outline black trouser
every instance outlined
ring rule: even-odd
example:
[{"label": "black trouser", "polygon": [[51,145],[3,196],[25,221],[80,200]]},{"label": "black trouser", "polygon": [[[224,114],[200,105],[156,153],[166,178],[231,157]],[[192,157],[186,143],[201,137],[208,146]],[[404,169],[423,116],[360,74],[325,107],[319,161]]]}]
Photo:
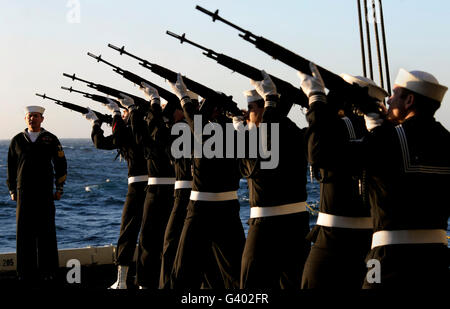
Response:
[{"label": "black trouser", "polygon": [[[380,278],[380,283],[373,282],[369,283],[366,275],[363,287],[365,289],[400,289],[415,290],[440,291],[447,292],[450,286],[449,249],[446,245],[440,244],[402,244],[398,245],[381,246],[373,248],[366,258],[366,262],[372,259],[379,260]],[[370,267],[368,271],[373,271]],[[368,276],[374,275],[372,272]]]},{"label": "black trouser", "polygon": [[147,182],[137,182],[128,185],[128,190],[122,213],[120,232],[117,244],[116,257],[116,264],[121,265],[128,266],[132,263],[134,254],[136,249],[136,245],[141,225],[142,220],[144,203],[146,195],[146,190]]},{"label": "black trouser", "polygon": [[[199,288],[206,274],[214,273],[214,269],[218,268],[225,288],[239,288],[240,263],[245,240],[245,236],[239,214],[239,204],[238,200],[233,200],[229,201],[216,202],[196,201],[190,201],[177,252],[174,263],[171,279],[171,284],[172,288]],[[214,256],[214,266],[211,262],[211,251]]]},{"label": "black trouser", "polygon": [[23,190],[18,190],[16,219],[17,225],[16,235],[17,243],[16,249],[17,255],[17,272],[20,279],[25,280],[36,280],[44,278],[55,278],[57,270],[59,265],[55,224],[55,208],[53,198],[52,186],[49,188],[38,188]]},{"label": "black trouser", "polygon": [[367,269],[364,260],[370,248],[372,233],[372,229],[355,229],[333,228],[320,226],[316,226],[314,230],[318,235],[305,264],[302,282],[302,289],[314,289],[318,288],[325,289],[360,289],[362,285]]},{"label": "black trouser", "polygon": [[249,219],[249,229],[242,259],[241,281],[240,288],[249,288],[300,289],[302,275],[304,264],[310,248],[310,242],[305,239],[309,231],[309,216],[307,212],[303,212],[293,214]]},{"label": "black trouser", "polygon": [[191,189],[177,189],[175,192],[175,196],[173,208],[165,230],[163,251],[162,258],[160,280],[159,286],[161,289],[166,288],[170,288],[170,278],[177,249],[186,216]]},{"label": "black trouser", "polygon": [[173,195],[174,185],[152,185],[147,187],[147,191],[144,206],[140,236],[139,241],[137,265],[137,273],[136,280],[138,285],[150,288],[158,288],[161,268],[161,258],[163,247],[165,229],[173,206]]}]

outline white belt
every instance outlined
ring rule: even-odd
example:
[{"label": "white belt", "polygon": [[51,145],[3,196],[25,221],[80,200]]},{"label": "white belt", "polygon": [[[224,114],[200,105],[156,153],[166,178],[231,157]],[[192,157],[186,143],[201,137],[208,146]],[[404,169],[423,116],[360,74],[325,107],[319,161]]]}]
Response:
[{"label": "white belt", "polygon": [[148,176],[146,175],[142,175],[138,176],[132,176],[128,178],[128,184],[131,184],[137,182],[147,182],[148,180]]},{"label": "white belt", "polygon": [[192,188],[192,181],[181,180],[177,180],[175,183],[175,189],[188,189]]},{"label": "white belt", "polygon": [[328,227],[346,228],[353,229],[373,229],[372,217],[356,217],[338,216],[319,212],[316,224],[317,225]]},{"label": "white belt", "polygon": [[212,192],[205,192],[191,191],[190,200],[199,201],[222,201],[233,200],[238,199],[237,192],[237,191],[220,192],[216,193]]},{"label": "white belt", "polygon": [[173,185],[175,182],[175,178],[157,177],[149,177],[148,180],[148,185]]},{"label": "white belt", "polygon": [[301,212],[305,212],[306,210],[306,202],[298,202],[296,203],[286,204],[278,206],[260,207],[251,207],[250,212],[250,218],[254,218],[263,217],[283,215]]},{"label": "white belt", "polygon": [[447,246],[448,242],[445,230],[437,229],[418,229],[416,230],[387,230],[379,231],[374,233],[372,239],[372,248],[380,246],[388,245],[401,244],[418,244],[441,243]]}]

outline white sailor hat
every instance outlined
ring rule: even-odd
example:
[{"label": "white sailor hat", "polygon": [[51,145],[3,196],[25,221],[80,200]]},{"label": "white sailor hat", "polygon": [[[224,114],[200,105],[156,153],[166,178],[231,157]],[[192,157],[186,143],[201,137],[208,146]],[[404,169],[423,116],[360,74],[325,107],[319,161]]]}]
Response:
[{"label": "white sailor hat", "polygon": [[198,94],[197,94],[192,91],[188,90],[187,93],[187,94],[190,98],[191,100],[195,100],[199,101],[199,99]]},{"label": "white sailor hat", "polygon": [[438,81],[432,74],[422,71],[415,70],[409,72],[404,69],[400,68],[400,69],[396,78],[394,84],[412,91],[439,102],[441,102],[448,88],[446,86],[440,85]]},{"label": "white sailor hat", "polygon": [[252,89],[252,90],[245,91],[244,94],[245,95],[247,99],[247,103],[254,102],[254,101],[263,100],[263,98],[258,94],[256,90]]},{"label": "white sailor hat", "polygon": [[45,110],[45,108],[40,106],[26,106],[25,109],[25,113],[27,114],[33,112],[37,112],[43,114]]},{"label": "white sailor hat", "polygon": [[361,86],[362,87],[368,87],[368,95],[380,101],[383,101],[385,97],[389,96],[388,92],[382,88],[378,86],[375,82],[368,78],[361,76],[353,76],[349,74],[344,73],[340,75],[345,81],[351,84],[355,83]]}]

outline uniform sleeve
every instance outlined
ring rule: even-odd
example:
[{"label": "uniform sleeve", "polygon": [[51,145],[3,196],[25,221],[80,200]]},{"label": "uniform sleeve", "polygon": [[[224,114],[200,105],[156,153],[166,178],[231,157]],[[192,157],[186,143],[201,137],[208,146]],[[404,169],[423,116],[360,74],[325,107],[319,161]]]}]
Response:
[{"label": "uniform sleeve", "polygon": [[55,182],[56,190],[58,191],[62,191],[67,175],[67,163],[64,152],[62,146],[57,138],[55,138],[55,146],[53,158],[53,162],[55,174]]},{"label": "uniform sleeve", "polygon": [[119,115],[115,115],[113,119],[112,128],[112,143],[117,147],[115,148],[120,148],[130,143],[129,136],[129,130],[128,130],[124,121]]},{"label": "uniform sleeve", "polygon": [[114,145],[113,140],[113,136],[111,135],[106,137],[104,136],[104,132],[101,128],[99,124],[95,124],[92,129],[91,136],[91,138],[94,144],[97,149],[110,150],[118,148]]},{"label": "uniform sleeve", "polygon": [[11,193],[15,193],[17,189],[17,166],[18,164],[17,159],[17,155],[15,150],[15,146],[16,144],[14,139],[13,139],[9,146],[7,162],[7,180],[6,180],[8,188],[10,192]]}]

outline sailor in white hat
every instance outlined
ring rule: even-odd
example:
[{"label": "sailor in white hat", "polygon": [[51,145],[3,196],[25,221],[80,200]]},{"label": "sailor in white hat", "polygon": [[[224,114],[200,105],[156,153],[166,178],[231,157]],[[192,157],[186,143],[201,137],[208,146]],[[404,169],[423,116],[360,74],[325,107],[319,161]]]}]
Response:
[{"label": "sailor in white hat", "polygon": [[[338,287],[344,289],[357,289],[361,287],[366,273],[365,258],[369,250],[373,227],[370,215],[370,207],[367,201],[364,186],[363,169],[346,160],[351,157],[354,145],[362,142],[362,138],[367,134],[363,118],[356,115],[348,109],[339,94],[330,92],[326,98],[323,83],[315,88],[316,94],[322,93],[323,102],[316,101],[310,105],[307,115],[309,126],[307,135],[309,159],[314,174],[320,183],[320,203],[318,216],[316,224],[307,238],[314,243],[306,262],[302,280],[302,289],[332,289]],[[346,74],[340,74],[346,82],[368,88],[368,94],[381,104],[388,93],[368,78]],[[311,92],[311,88],[304,85],[303,88],[306,94]],[[303,74],[299,74],[303,81],[310,77]]]},{"label": "sailor in white hat", "polygon": [[409,72],[404,69],[400,69],[394,83],[393,93],[388,102],[389,106],[387,119],[398,124],[399,124],[419,113],[424,113],[432,117],[439,107],[444,95],[448,88],[445,86],[439,84],[437,80],[432,74],[422,71],[415,70]]},{"label": "sailor in white hat", "polygon": [[373,128],[370,145],[372,162],[370,168],[372,200],[372,215],[375,223],[370,254],[365,259],[371,263],[363,288],[396,288],[400,287],[429,288],[443,288],[448,285],[450,277],[446,231],[449,216],[448,207],[448,185],[450,181],[450,134],[433,116],[439,107],[448,87],[439,84],[438,80],[429,73],[415,70],[411,71],[400,69],[394,83],[392,96],[388,99],[389,108],[385,123]]},{"label": "sailor in white hat", "polygon": [[20,280],[33,284],[39,284],[39,280],[51,281],[55,279],[58,266],[58,257],[55,222],[55,209],[54,200],[59,200],[63,193],[63,186],[65,182],[67,170],[67,165],[63,149],[57,137],[40,126],[43,120],[44,107],[39,106],[25,106],[27,128],[15,136],[11,141],[8,154],[8,170],[7,183],[12,200],[17,202],[17,233],[16,237],[17,243],[16,247],[17,253],[17,273]]},{"label": "sailor in white hat", "polygon": [[41,129],[41,123],[42,123],[44,119],[43,114],[45,110],[46,109],[40,106],[26,106],[25,109],[26,114],[25,116],[25,120],[27,124],[27,128],[26,132],[33,143],[35,141],[40,133]]}]

